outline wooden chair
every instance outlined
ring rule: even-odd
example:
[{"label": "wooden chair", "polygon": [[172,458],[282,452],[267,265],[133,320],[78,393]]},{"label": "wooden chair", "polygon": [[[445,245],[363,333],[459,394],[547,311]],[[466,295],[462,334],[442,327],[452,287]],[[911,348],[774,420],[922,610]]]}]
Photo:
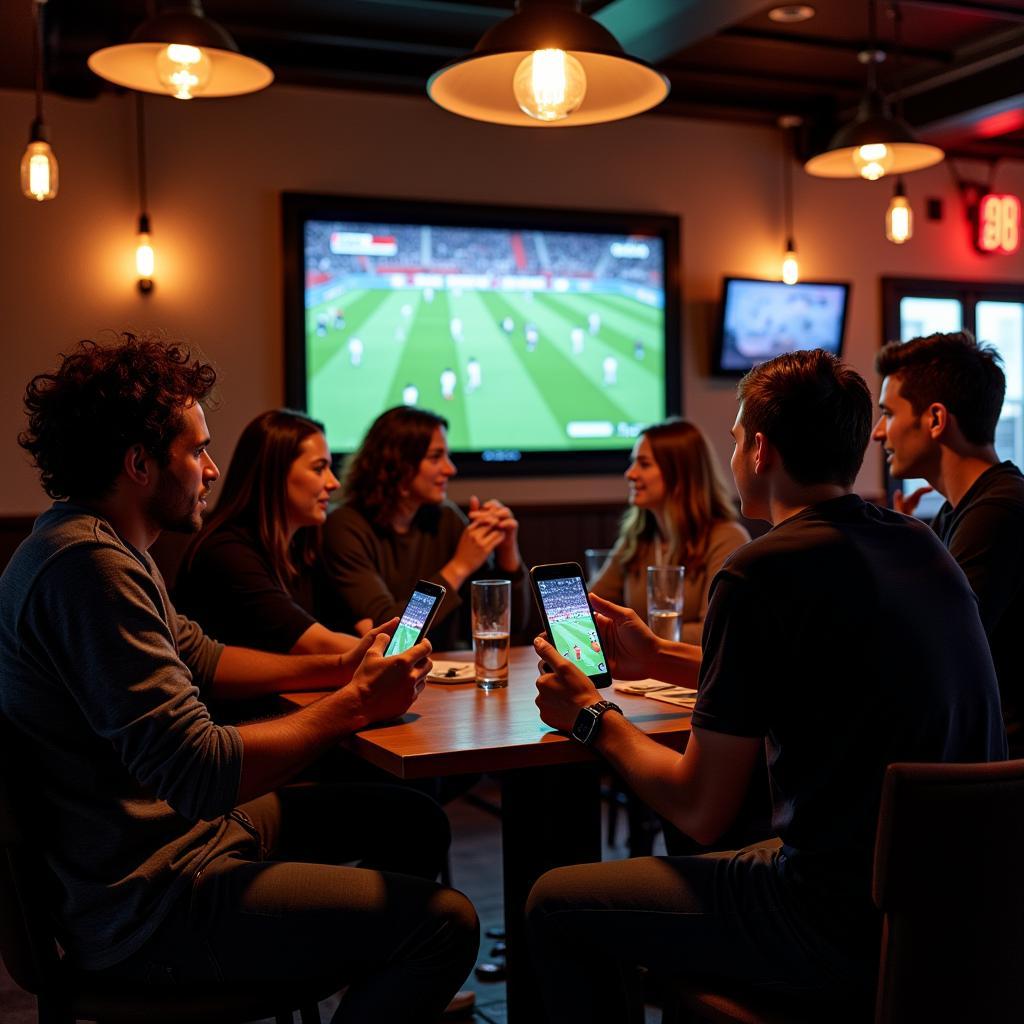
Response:
[{"label": "wooden chair", "polygon": [[699,984],[671,983],[662,1024],[701,1021],[723,1024],[819,1024],[841,1020],[880,1024],[996,1024],[1024,1020],[1024,760],[979,764],[891,764],[884,782],[874,858],[873,899],[883,916],[882,948],[874,1014],[853,1007],[827,1008],[791,998],[767,997]]},{"label": "wooden chair", "polygon": [[11,770],[1,770],[0,775],[0,956],[16,984],[37,997],[39,1024],[73,1024],[77,1020],[101,1021],[105,1024],[183,1024],[235,1024],[274,1016],[279,1024],[292,1023],[294,1008],[301,1008],[301,1024],[320,1024],[317,1003],[337,991],[341,984],[335,979],[307,979],[287,983],[258,981],[169,988],[82,979],[62,962],[41,894],[44,865],[17,821],[10,783]]}]

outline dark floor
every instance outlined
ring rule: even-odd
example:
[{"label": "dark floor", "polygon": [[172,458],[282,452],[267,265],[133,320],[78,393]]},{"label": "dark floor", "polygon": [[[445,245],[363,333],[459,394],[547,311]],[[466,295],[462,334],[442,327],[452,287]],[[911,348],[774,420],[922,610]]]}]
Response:
[{"label": "dark floor", "polygon": [[[485,778],[466,796],[458,798],[447,805],[454,836],[451,859],[452,883],[472,900],[480,917],[482,937],[478,963],[490,961],[494,940],[484,937],[485,930],[502,926],[501,855],[500,819],[498,815],[499,789],[493,780]],[[473,1020],[479,1024],[506,1024],[505,987],[503,982],[482,982],[472,974],[464,986],[476,991],[476,1007]],[[35,1000],[15,986],[0,963],[0,1023],[5,1024],[36,1024]],[[615,845],[606,846],[604,859],[618,859],[627,855],[625,844],[625,822],[620,818]],[[333,1000],[321,1004],[321,1019],[328,1022],[336,1004]],[[660,1018],[657,1011],[649,1008],[647,1018],[652,1024]],[[659,839],[654,852],[664,852]]]}]

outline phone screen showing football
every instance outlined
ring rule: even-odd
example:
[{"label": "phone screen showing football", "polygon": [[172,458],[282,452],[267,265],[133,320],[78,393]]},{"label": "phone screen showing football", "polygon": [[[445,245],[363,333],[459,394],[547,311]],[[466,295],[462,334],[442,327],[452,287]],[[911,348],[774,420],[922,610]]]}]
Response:
[{"label": "phone screen showing football", "polygon": [[588,676],[600,676],[608,672],[596,625],[590,611],[582,578],[575,577],[540,579],[536,581],[536,587],[547,618],[551,642],[568,661],[576,665]]},{"label": "phone screen showing football", "polygon": [[425,626],[428,622],[437,603],[440,599],[439,595],[415,590],[403,612],[400,622],[384,655],[386,657],[401,654],[419,641]]}]

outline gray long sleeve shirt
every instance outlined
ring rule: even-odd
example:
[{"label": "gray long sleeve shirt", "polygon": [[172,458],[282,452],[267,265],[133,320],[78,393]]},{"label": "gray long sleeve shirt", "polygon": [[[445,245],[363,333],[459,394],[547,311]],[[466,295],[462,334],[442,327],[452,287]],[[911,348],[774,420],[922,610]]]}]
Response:
[{"label": "gray long sleeve shirt", "polygon": [[149,556],[123,542],[107,522],[84,509],[60,501],[40,517],[0,578],[0,710],[15,735],[19,791],[35,810],[30,829],[57,881],[55,908],[61,943],[77,965],[93,970],[113,965],[134,952],[157,928],[227,826],[225,818],[236,802],[242,762],[242,741],[236,729],[214,724],[201,695],[211,682],[222,649],[172,607],[162,577]]}]

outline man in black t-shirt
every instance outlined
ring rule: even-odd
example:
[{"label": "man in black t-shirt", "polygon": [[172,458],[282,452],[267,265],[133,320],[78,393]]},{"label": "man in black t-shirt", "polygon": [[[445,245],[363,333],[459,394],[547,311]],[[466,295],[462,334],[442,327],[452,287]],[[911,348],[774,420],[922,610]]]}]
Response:
[{"label": "man in black t-shirt", "polygon": [[1024,650],[1019,639],[1024,626],[1024,476],[1012,462],[999,462],[993,441],[1005,394],[1005,378],[995,349],[977,344],[969,333],[940,334],[885,346],[875,361],[883,380],[879,404],[882,411],[872,437],[883,446],[891,474],[897,478],[923,478],[930,484],[905,498],[898,491],[894,499],[896,509],[912,515],[921,496],[932,488],[947,499],[931,525],[963,570],[979,602],[981,617],[989,640],[999,682],[1011,756],[1024,757]]},{"label": "man in black t-shirt", "polygon": [[[871,430],[871,399],[864,379],[827,353],[814,351],[783,355],[751,371],[740,384],[732,468],[746,517],[767,519],[775,528],[732,554],[712,583],[691,737],[683,755],[662,747],[601,700],[589,680],[540,637],[535,646],[549,669],[537,680],[542,720],[599,750],[640,796],[676,826],[702,843],[711,842],[731,823],[743,799],[759,749],[766,747],[777,839],[736,852],[575,866],[548,872],[533,889],[528,908],[535,960],[543,979],[549,1019],[564,1024],[628,1019],[626,980],[637,963],[663,973],[717,977],[753,987],[837,1000],[870,999],[877,972],[880,922],[870,898],[872,854],[883,774],[893,761],[985,761],[1006,756],[994,670],[975,601],[960,570],[931,531],[916,521],[865,503],[851,491]],[[691,679],[698,661],[693,647],[655,638],[634,613],[594,598],[610,668],[616,678]]]}]

